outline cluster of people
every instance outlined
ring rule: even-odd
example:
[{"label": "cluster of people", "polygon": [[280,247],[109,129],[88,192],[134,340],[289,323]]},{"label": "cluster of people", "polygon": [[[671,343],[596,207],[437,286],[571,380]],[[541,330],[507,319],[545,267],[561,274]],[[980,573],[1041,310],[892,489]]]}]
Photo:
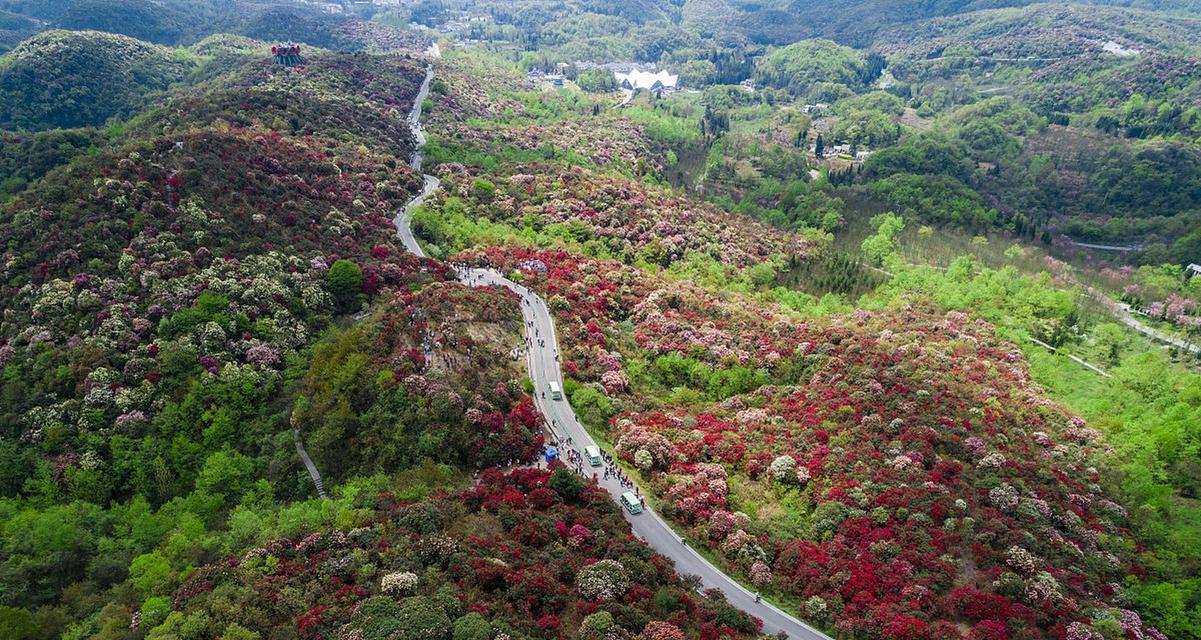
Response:
[{"label": "cluster of people", "polygon": [[451,268],[456,274],[459,279],[470,285],[475,286],[483,284],[483,278],[481,274],[473,273],[474,267],[463,263],[450,263]]},{"label": "cluster of people", "polygon": [[565,463],[575,470],[578,475],[584,475],[584,459],[581,453],[572,446],[573,439],[569,437],[560,444],[560,452],[566,456],[563,459]]},{"label": "cluster of people", "polygon": [[617,479],[621,487],[634,490],[636,495],[640,497],[640,491],[638,488],[621,469],[610,455],[602,451],[601,455],[604,467],[603,474],[605,480],[612,478]]},{"label": "cluster of people", "polygon": [[[540,337],[540,330],[534,326],[533,322],[529,320],[526,321],[527,331],[526,343],[527,347],[532,347],[535,340],[540,348],[545,348],[545,340]],[[531,328],[533,331],[533,337],[529,336],[528,332]]]}]

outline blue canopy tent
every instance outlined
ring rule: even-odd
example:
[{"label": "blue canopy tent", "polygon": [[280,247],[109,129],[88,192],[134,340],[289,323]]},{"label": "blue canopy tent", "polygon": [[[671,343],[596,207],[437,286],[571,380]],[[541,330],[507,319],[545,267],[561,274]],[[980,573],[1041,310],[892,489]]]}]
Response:
[{"label": "blue canopy tent", "polygon": [[559,458],[559,453],[556,447],[547,447],[544,452],[545,460],[548,465],[553,461]]}]

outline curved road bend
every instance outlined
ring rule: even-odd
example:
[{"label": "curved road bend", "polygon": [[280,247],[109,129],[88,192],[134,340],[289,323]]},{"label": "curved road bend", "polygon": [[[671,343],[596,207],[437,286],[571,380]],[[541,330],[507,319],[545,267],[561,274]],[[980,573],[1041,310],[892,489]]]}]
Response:
[{"label": "curved road bend", "polygon": [[[531,346],[527,353],[527,362],[531,379],[536,389],[535,402],[545,418],[554,424],[557,437],[572,437],[574,446],[579,450],[597,444],[581,425],[567,401],[542,398],[540,393],[553,381],[562,386],[562,376],[557,359],[558,343],[549,309],[543,299],[531,290],[505,277],[493,269],[467,269],[458,271],[459,281],[474,287],[502,286],[520,295],[523,316],[530,334]],[[671,559],[680,574],[698,576],[703,587],[721,590],[731,604],[761,620],[763,632],[771,634],[783,633],[792,640],[830,640],[828,636],[765,601],[756,601],[755,595],[720,570],[683,541],[660,516],[648,507],[641,514],[631,515],[622,509],[635,534],[661,554]],[[424,189],[395,216],[394,222],[403,245],[416,256],[426,257],[412,233],[409,217],[413,208],[438,188],[439,182],[434,176],[426,175]],[[420,169],[420,147],[425,138],[419,123],[422,102],[427,95],[433,73],[431,64],[409,118],[419,145],[413,156],[415,169]],[[612,495],[615,501],[625,490],[615,478],[605,480],[598,476],[597,482]],[[545,340],[545,346],[539,346],[539,339]]]}]

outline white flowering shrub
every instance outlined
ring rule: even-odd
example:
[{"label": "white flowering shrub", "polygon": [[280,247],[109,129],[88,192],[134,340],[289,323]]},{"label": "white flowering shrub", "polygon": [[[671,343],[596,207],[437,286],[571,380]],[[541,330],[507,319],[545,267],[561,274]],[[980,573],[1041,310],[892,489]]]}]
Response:
[{"label": "white flowering shrub", "polygon": [[1024,548],[1015,545],[1010,547],[1006,553],[1006,564],[1022,575],[1031,575],[1040,563],[1037,557]]},{"label": "white flowering shrub", "polygon": [[989,499],[993,506],[999,509],[1008,510],[1017,506],[1018,502],[1018,492],[1013,486],[1004,483],[993,488],[989,492]]},{"label": "white flowering shrub", "polygon": [[627,591],[630,585],[630,578],[624,566],[619,562],[609,559],[605,559],[589,565],[580,570],[576,577],[576,586],[582,596],[590,600],[609,601],[619,598]]},{"label": "white flowering shrub", "polygon": [[783,455],[774,459],[769,466],[769,471],[773,479],[779,482],[790,482],[795,480],[796,467],[797,465],[795,459],[787,455]]},{"label": "white flowering shrub", "polygon": [[388,595],[397,596],[401,596],[410,595],[415,589],[418,583],[418,576],[414,573],[405,571],[386,574],[381,581],[381,590]]},{"label": "white flowering shrub", "polygon": [[821,621],[826,618],[828,611],[828,605],[825,599],[820,596],[814,595],[805,601],[804,608],[805,614],[808,619]]}]

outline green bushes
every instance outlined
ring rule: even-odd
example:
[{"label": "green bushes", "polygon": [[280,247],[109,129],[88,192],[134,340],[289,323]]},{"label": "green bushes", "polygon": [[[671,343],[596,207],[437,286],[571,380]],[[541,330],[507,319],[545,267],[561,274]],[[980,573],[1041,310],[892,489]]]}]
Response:
[{"label": "green bushes", "polygon": [[882,264],[887,256],[891,254],[895,248],[895,240],[899,233],[904,229],[905,223],[903,219],[891,212],[872,217],[872,224],[877,227],[877,232],[863,241],[861,247],[866,257],[876,265]]},{"label": "green bushes", "polygon": [[358,308],[361,299],[363,284],[363,275],[361,267],[355,262],[345,259],[339,259],[331,265],[326,277],[327,284],[339,308],[344,311],[348,311]]},{"label": "green bushes", "polygon": [[583,424],[594,429],[603,429],[607,427],[609,419],[616,413],[609,398],[602,392],[590,386],[580,385],[569,394],[572,406]]},{"label": "green bushes", "polygon": [[869,184],[869,189],[874,195],[902,209],[905,214],[918,217],[923,220],[953,224],[975,229],[987,229],[997,221],[999,215],[995,209],[986,209],[980,194],[953,178],[943,175],[896,174]]},{"label": "green bushes", "polygon": [[604,93],[616,91],[618,87],[615,76],[612,71],[602,68],[591,68],[580,73],[576,80],[577,85],[583,90],[595,93]]}]

